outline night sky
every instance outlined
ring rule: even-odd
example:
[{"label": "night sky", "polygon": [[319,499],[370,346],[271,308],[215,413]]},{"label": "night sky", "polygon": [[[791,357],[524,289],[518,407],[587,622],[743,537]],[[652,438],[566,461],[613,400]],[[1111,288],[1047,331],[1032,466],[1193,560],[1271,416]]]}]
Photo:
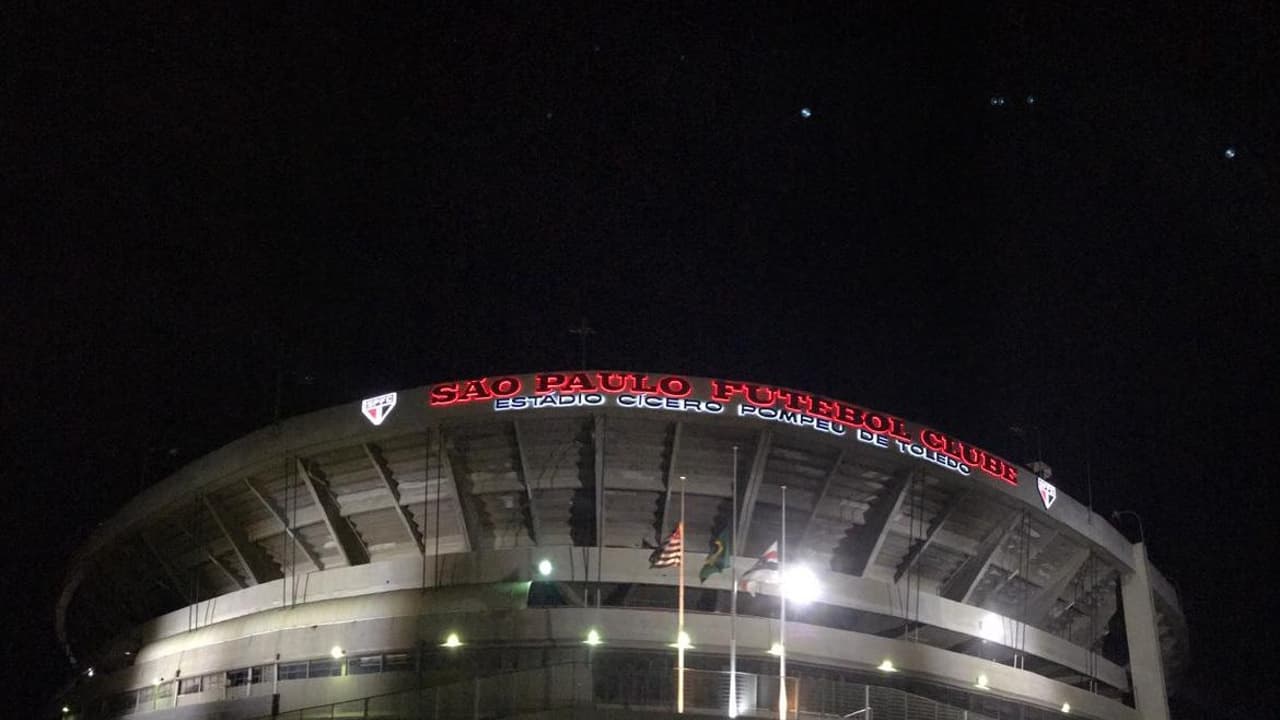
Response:
[{"label": "night sky", "polygon": [[6,705],[44,703],[71,672],[53,637],[54,597],[72,550],[134,494],[189,461],[272,421],[278,388],[285,416],[428,382],[490,373],[575,368],[581,360],[571,325],[591,323],[588,365],[751,379],[813,390],[928,423],[1019,461],[1047,460],[1061,490],[1107,514],[1118,508],[1140,512],[1154,562],[1178,585],[1191,624],[1193,665],[1174,706],[1177,717],[1264,717],[1277,703],[1275,569],[1277,353],[1280,193],[1275,157],[1280,109],[1280,14],[1268,2],[1038,3],[1019,6],[880,2],[810,13],[777,2],[726,13],[607,7],[585,12],[529,2],[503,13],[463,10],[288,13],[249,5],[112,11],[91,2],[9,10],[0,31],[0,198],[0,478],[4,491],[3,614]]}]

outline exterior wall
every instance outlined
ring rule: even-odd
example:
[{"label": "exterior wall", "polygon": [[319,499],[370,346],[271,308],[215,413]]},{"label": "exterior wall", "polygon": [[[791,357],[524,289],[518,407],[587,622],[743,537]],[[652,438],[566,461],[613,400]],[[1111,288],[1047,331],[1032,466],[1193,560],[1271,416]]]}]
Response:
[{"label": "exterior wall", "polygon": [[[312,574],[306,581],[305,602],[284,609],[279,606],[284,581],[255,587],[158,618],[143,629],[145,638],[132,667],[99,679],[93,691],[100,696],[145,685],[154,678],[190,677],[247,666],[326,656],[335,644],[351,655],[437,645],[449,632],[458,632],[471,647],[552,648],[585,653],[580,641],[588,628],[599,628],[610,647],[665,652],[674,634],[674,613],[667,609],[591,608],[523,609],[524,582],[510,578],[530,575],[538,559],[551,558],[559,580],[580,581],[594,574],[598,556],[562,548],[540,552],[523,550],[455,555],[442,565],[442,575],[456,585],[423,592],[421,563],[411,558]],[[1031,672],[911,642],[793,622],[788,627],[788,655],[794,662],[871,671],[888,658],[904,673],[962,689],[971,688],[979,673],[988,676],[992,695],[1053,709],[1068,701],[1077,714],[1109,720],[1137,720],[1133,710],[1115,701],[1067,686]],[[398,688],[395,677],[373,676],[281,682],[281,709],[344,701]],[[890,585],[831,573],[824,575],[824,602],[893,613]],[[649,571],[644,551],[607,549],[602,572],[604,579],[674,584],[674,572]],[[980,609],[937,598],[922,599],[920,616],[970,633],[992,615]],[[687,628],[699,653],[727,655],[728,616],[688,613]],[[738,625],[740,656],[763,658],[777,632],[775,619],[739,616]],[[1027,635],[1027,652],[1066,656],[1079,649],[1053,636]],[[1110,664],[1099,672],[1123,685],[1124,670]],[[189,617],[206,617],[210,623],[188,630]],[[707,585],[727,585],[721,574]],[[1006,618],[998,618],[1003,628],[1014,624]],[[183,695],[183,704],[202,698]],[[581,561],[571,568],[571,553]]]}]

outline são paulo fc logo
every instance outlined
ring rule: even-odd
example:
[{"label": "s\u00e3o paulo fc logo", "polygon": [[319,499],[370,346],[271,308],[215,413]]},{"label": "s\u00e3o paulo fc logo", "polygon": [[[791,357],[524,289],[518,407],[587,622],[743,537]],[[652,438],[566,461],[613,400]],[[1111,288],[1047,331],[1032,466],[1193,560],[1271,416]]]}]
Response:
[{"label": "s\u00e3o paulo fc logo", "polygon": [[364,399],[361,404],[361,410],[364,416],[375,426],[381,425],[397,404],[397,394],[393,392],[372,398]]},{"label": "s\u00e3o paulo fc logo", "polygon": [[1056,487],[1042,478],[1037,478],[1037,487],[1044,506],[1048,510],[1056,500],[1057,492]]}]

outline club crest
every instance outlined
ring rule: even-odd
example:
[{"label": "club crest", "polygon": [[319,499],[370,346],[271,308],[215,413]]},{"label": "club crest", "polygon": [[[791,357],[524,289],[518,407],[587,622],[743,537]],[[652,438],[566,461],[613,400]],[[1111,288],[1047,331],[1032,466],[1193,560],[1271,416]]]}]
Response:
[{"label": "club crest", "polygon": [[397,404],[397,393],[394,392],[362,400],[361,409],[364,416],[375,426],[381,425]]},{"label": "club crest", "polygon": [[1056,487],[1042,478],[1037,478],[1037,487],[1044,506],[1046,510],[1050,509],[1056,499],[1057,493]]}]

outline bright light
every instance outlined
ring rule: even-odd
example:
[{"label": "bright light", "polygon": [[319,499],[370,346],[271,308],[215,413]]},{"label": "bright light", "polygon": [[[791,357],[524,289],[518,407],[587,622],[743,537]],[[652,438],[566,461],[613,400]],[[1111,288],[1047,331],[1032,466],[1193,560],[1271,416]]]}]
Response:
[{"label": "bright light", "polygon": [[986,613],[979,622],[978,633],[981,638],[992,641],[1001,642],[1004,640],[1004,630],[1001,617],[992,613]]},{"label": "bright light", "polygon": [[800,115],[804,118],[808,118],[812,116],[812,112],[810,108],[805,107],[800,109]]},{"label": "bright light", "polygon": [[1235,158],[1237,153],[1235,147],[1227,147],[1224,151],[1224,158],[1231,159]]},{"label": "bright light", "polygon": [[63,706],[62,709],[62,714],[66,714],[70,712],[70,708],[67,706]]},{"label": "bright light", "polygon": [[989,682],[988,677],[984,674],[979,674],[975,683],[975,687],[981,689],[985,690],[989,689]]},{"label": "bright light", "polygon": [[669,647],[678,648],[683,648],[687,650],[693,648],[690,638],[687,632],[681,631],[678,636],[677,642],[670,644]]},{"label": "bright light", "polygon": [[1061,713],[1070,713],[1071,707],[1068,702],[1064,702],[1061,708]]},{"label": "bright light", "polygon": [[346,654],[342,647],[336,645],[331,648],[330,654],[332,658],[337,659],[341,658]]},{"label": "bright light", "polygon": [[781,643],[773,642],[768,652],[768,654],[776,656],[782,656],[784,651],[784,647]]},{"label": "bright light", "polygon": [[592,628],[588,633],[583,643],[592,646],[598,646],[603,642],[599,633],[596,629]]},{"label": "bright light", "polygon": [[547,559],[543,559],[537,564],[537,569],[540,575],[544,577],[550,576],[553,571],[553,564]]},{"label": "bright light", "polygon": [[163,682],[163,678],[161,677],[157,677],[153,678],[153,685],[157,685],[157,686]]},{"label": "bright light", "polygon": [[94,677],[95,672],[93,667],[91,667],[87,669],[86,673],[87,677],[91,677],[90,678]]},{"label": "bright light", "polygon": [[786,568],[782,583],[784,591],[788,600],[801,604],[809,603],[817,599],[821,594],[821,585],[817,576],[812,569],[804,565]]},{"label": "bright light", "polygon": [[876,669],[886,672],[897,672],[897,669],[894,665],[890,659],[885,659]]},{"label": "bright light", "polygon": [[456,648],[462,646],[462,643],[457,633],[449,633],[441,647],[452,648]]}]

